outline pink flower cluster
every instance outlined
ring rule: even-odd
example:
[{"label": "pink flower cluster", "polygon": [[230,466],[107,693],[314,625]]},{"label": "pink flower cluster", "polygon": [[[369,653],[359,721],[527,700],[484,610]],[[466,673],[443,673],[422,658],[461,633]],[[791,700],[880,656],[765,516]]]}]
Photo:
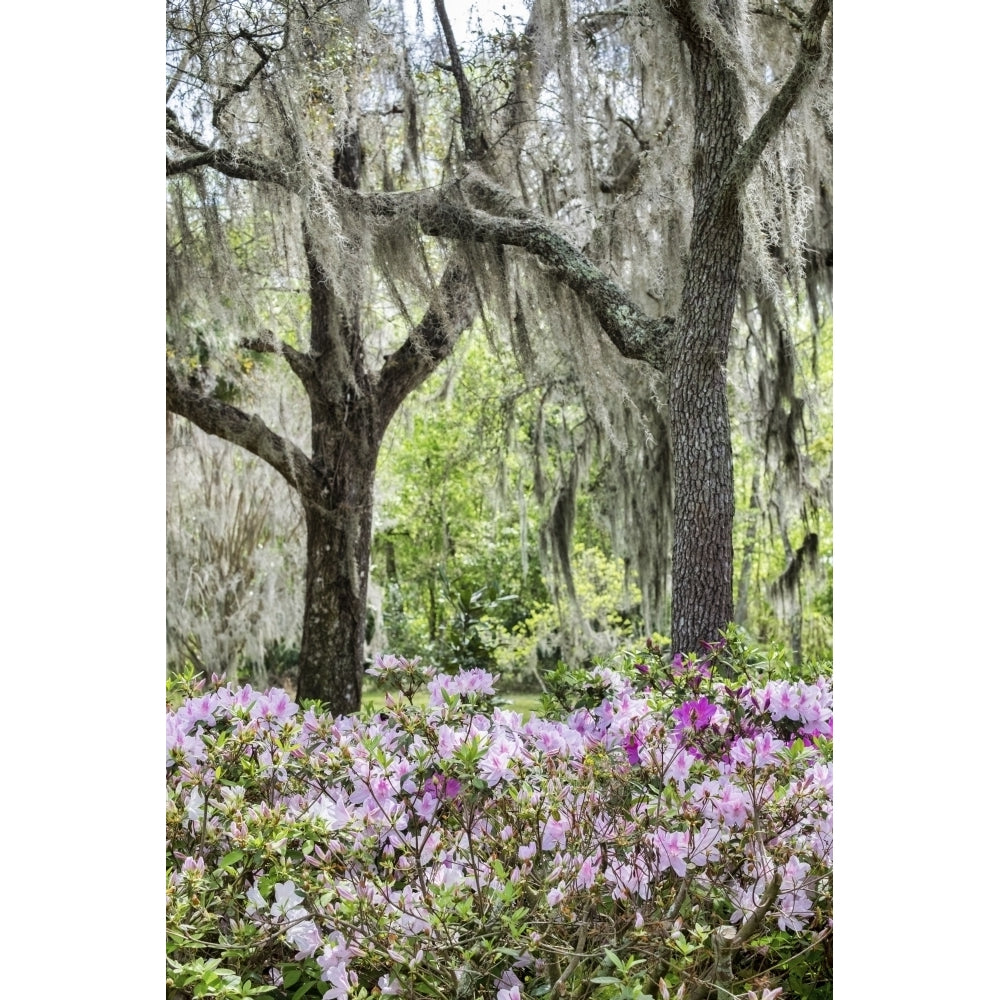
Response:
[{"label": "pink flower cluster", "polygon": [[[346,1000],[365,974],[386,994],[406,992],[418,978],[457,969],[492,969],[474,994],[512,1000],[547,980],[556,956],[589,940],[588,924],[609,928],[624,942],[701,908],[727,903],[738,925],[760,908],[770,881],[780,874],[780,887],[762,923],[800,933],[814,920],[816,899],[829,892],[832,790],[828,748],[813,744],[833,731],[830,685],[778,682],[736,692],[705,679],[698,697],[678,704],[654,689],[638,691],[626,677],[605,667],[594,679],[608,690],[600,705],[550,719],[482,706],[495,692],[496,677],[478,669],[449,676],[422,669],[432,694],[426,711],[387,700],[387,710],[369,719],[302,714],[283,692],[217,687],[167,714],[168,805],[177,814],[168,862],[182,873],[175,890],[182,893],[202,864],[253,846],[256,867],[233,874],[246,918],[282,937],[298,960],[315,958],[331,1000]],[[417,671],[406,659],[384,658],[373,669],[383,682],[411,683]],[[216,777],[247,772],[249,760],[261,770],[253,792]],[[477,956],[475,941],[492,941],[494,959]],[[495,954],[512,955],[506,968],[495,968]]]}]

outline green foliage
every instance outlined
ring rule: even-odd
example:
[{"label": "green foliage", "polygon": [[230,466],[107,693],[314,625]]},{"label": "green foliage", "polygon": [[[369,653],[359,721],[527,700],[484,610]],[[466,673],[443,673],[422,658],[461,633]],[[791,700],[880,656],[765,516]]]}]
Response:
[{"label": "green foliage", "polygon": [[828,319],[817,329],[804,319],[790,330],[798,340],[812,341],[812,365],[806,370],[795,370],[794,387],[787,387],[791,397],[771,400],[771,409],[762,415],[759,382],[747,357],[752,351],[743,352],[740,368],[748,374],[746,385],[733,378],[731,400],[736,517],[734,527],[734,585],[739,623],[762,642],[787,646],[795,664],[832,657],[833,561],[831,488],[833,435],[832,418],[832,321]]},{"label": "green foliage", "polygon": [[833,980],[832,955],[820,944],[802,950],[800,942],[789,940],[789,936],[784,935],[785,940],[775,941],[775,946],[781,950],[793,952],[792,957],[782,963],[787,979],[786,995],[804,1000],[833,1000]]},{"label": "green foliage", "polygon": [[508,687],[537,687],[540,674],[560,658],[587,658],[606,652],[635,632],[629,614],[639,607],[640,595],[635,585],[626,587],[624,562],[612,554],[609,540],[586,489],[580,492],[575,513],[571,555],[575,595],[570,599],[555,567],[545,566],[539,546],[545,516],[533,486],[536,476],[553,477],[573,456],[553,445],[536,449],[538,413],[553,424],[547,432],[552,441],[559,441],[563,425],[572,415],[567,407],[539,410],[544,389],[512,384],[485,339],[470,337],[449,370],[439,372],[406,404],[381,454],[372,577],[384,594],[382,613],[386,648],[402,656],[428,655],[447,668],[479,666],[500,671]]},{"label": "green foliage", "polygon": [[518,595],[497,596],[491,592],[492,588],[481,588],[475,591],[466,588],[447,595],[453,608],[453,614],[446,627],[442,648],[435,659],[446,672],[479,667],[491,670],[495,665],[495,653],[498,629],[502,628],[501,621],[505,607],[518,600]]},{"label": "green foliage", "polygon": [[270,985],[254,985],[250,980],[242,980],[239,974],[221,966],[221,959],[195,959],[182,964],[167,957],[167,964],[172,973],[167,979],[167,1000],[181,1000],[185,998],[218,998],[227,1000],[260,995],[274,991],[275,987]]},{"label": "green foliage", "polygon": [[609,968],[606,974],[591,977],[590,982],[600,987],[594,994],[595,1000],[653,1000],[652,995],[645,992],[641,986],[645,980],[639,968],[645,964],[645,960],[631,955],[623,961],[614,951],[608,949],[605,954],[605,963]]}]

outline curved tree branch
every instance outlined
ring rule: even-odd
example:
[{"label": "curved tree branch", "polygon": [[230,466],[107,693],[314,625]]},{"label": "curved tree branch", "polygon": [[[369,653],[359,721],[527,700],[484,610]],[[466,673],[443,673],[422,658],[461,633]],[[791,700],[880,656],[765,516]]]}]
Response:
[{"label": "curved tree branch", "polygon": [[658,366],[666,363],[666,344],[664,334],[672,328],[673,320],[655,321],[637,307],[627,294],[583,253],[539,219],[495,216],[473,208],[440,202],[423,205],[416,215],[423,230],[430,235],[468,239],[520,247],[529,252],[556,277],[574,291],[592,310],[605,333],[625,357],[647,361]]},{"label": "curved tree branch", "polygon": [[775,872],[753,912],[746,918],[736,934],[732,937],[730,946],[734,949],[739,947],[751,939],[757,932],[778,896],[783,877],[780,868],[776,868]]},{"label": "curved tree branch", "polygon": [[183,385],[168,365],[166,371],[167,409],[190,420],[203,430],[242,447],[268,462],[307,501],[320,501],[322,481],[307,456],[291,442],[273,431],[257,415],[249,415],[238,408]]},{"label": "curved tree branch", "polygon": [[[590,307],[607,335],[625,357],[645,361],[662,368],[667,364],[670,345],[668,335],[674,324],[673,319],[654,320],[643,312],[613,280],[542,219],[522,211],[515,217],[494,215],[471,206],[455,197],[455,193],[465,189],[458,182],[438,188],[415,192],[360,194],[341,187],[330,188],[331,196],[355,211],[387,219],[410,217],[416,220],[425,234],[442,238],[521,247],[530,253],[558,279],[575,291],[582,301]],[[476,185],[484,184],[483,177],[477,176]]]}]

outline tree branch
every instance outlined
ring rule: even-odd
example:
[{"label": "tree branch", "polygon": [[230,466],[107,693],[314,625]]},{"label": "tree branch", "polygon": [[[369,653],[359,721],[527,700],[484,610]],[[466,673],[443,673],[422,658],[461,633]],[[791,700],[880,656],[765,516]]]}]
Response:
[{"label": "tree branch", "polygon": [[743,186],[759,160],[767,144],[779,130],[815,72],[822,54],[821,36],[824,23],[832,7],[832,0],[815,0],[804,20],[798,57],[783,85],[736,154],[725,175],[720,193],[721,197]]},{"label": "tree branch", "polygon": [[175,67],[166,91],[166,100],[169,101],[179,84],[181,79],[185,72],[191,58],[191,51],[185,51],[182,55],[176,67]]},{"label": "tree branch", "polygon": [[510,218],[527,219],[532,218],[532,214],[517,197],[474,166],[469,166],[460,182],[460,190],[462,194],[468,196],[474,206],[492,215]]},{"label": "tree branch", "polygon": [[258,156],[235,154],[226,149],[216,148],[206,150],[178,159],[166,158],[166,175],[171,176],[188,172],[203,166],[208,166],[229,177],[240,179],[274,183],[289,188],[289,179],[287,173],[274,162]]},{"label": "tree branch", "polygon": [[483,157],[488,150],[482,135],[478,133],[475,125],[476,117],[471,91],[463,66],[453,30],[443,0],[434,0],[435,9],[444,34],[451,64],[447,67],[455,79],[459,96],[461,129],[466,160],[472,161]]},{"label": "tree branch", "polygon": [[319,391],[319,385],[315,362],[309,355],[302,353],[280,339],[271,330],[265,330],[256,337],[242,339],[239,345],[245,349],[259,353],[267,353],[282,357],[302,383],[310,395]]},{"label": "tree branch", "polygon": [[168,365],[166,371],[167,410],[186,418],[205,431],[244,448],[270,464],[307,501],[320,501],[321,480],[307,456],[291,442],[273,431],[257,415],[249,415],[238,408],[206,395],[181,383]]},{"label": "tree branch", "polygon": [[175,113],[167,106],[166,111],[166,130],[179,145],[194,152],[178,159],[166,158],[166,175],[171,176],[191,171],[203,166],[208,166],[227,176],[235,178],[275,183],[287,188],[290,186],[288,173],[275,161],[257,154],[242,150],[234,152],[224,148],[210,146],[189,132],[181,126]]},{"label": "tree branch", "polygon": [[468,268],[454,257],[445,268],[431,304],[420,323],[416,326],[399,349],[387,357],[378,375],[373,395],[378,403],[381,427],[387,427],[393,415],[406,397],[423,382],[450,353],[461,333],[471,325],[475,316],[474,282]]},{"label": "tree branch", "polygon": [[730,948],[736,949],[748,941],[759,929],[777,897],[783,878],[780,868],[776,868],[774,874],[758,904],[751,915],[744,920],[738,931],[731,940]]},{"label": "tree branch", "polygon": [[[623,290],[581,252],[539,218],[519,210],[518,217],[498,216],[475,208],[453,196],[464,189],[458,183],[434,190],[363,195],[342,188],[330,194],[339,201],[350,200],[353,210],[385,218],[415,217],[425,234],[444,238],[521,247],[530,253],[556,277],[571,288],[593,311],[602,328],[623,356],[648,362],[662,369],[667,365],[670,345],[668,336],[674,325],[673,319],[654,320],[637,307]],[[481,185],[485,182],[480,174],[475,183]]]},{"label": "tree branch", "polygon": [[248,92],[253,81],[263,70],[275,52],[264,46],[245,29],[239,32],[237,36],[247,42],[257,54],[259,60],[242,81],[232,86],[228,93],[213,102],[212,123],[216,129],[221,129],[220,118],[226,107],[234,100],[237,95]]}]

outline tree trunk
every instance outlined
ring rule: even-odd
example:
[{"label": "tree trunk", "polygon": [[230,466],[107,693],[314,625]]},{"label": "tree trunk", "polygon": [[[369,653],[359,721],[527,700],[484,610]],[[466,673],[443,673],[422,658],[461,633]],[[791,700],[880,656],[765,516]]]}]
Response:
[{"label": "tree trunk", "polygon": [[724,368],[688,354],[678,359],[672,397],[675,468],[673,587],[671,645],[674,652],[698,651],[703,642],[714,641],[733,617],[733,479]]},{"label": "tree trunk", "polygon": [[693,166],[694,211],[688,265],[676,327],[669,402],[674,462],[674,540],[671,648],[680,653],[701,651],[703,643],[715,641],[733,617],[733,548],[734,492],[726,368],[744,238],[744,227],[738,190],[724,187],[727,170],[740,146],[745,109],[742,87],[716,48],[704,39],[696,24],[679,21],[691,55],[695,92],[695,148]]},{"label": "tree trunk", "polygon": [[328,509],[306,506],[307,549],[306,586],[297,698],[317,698],[328,703],[333,714],[346,714],[358,710],[361,702],[375,464],[373,459],[378,450],[363,447],[329,478],[329,492],[334,504]]}]

